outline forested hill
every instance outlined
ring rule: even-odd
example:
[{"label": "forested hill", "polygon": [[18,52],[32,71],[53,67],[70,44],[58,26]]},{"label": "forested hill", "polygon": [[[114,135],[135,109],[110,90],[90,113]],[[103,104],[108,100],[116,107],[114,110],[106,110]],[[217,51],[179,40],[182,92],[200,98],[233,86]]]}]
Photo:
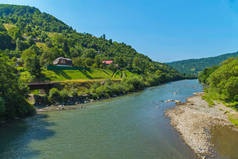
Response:
[{"label": "forested hill", "polygon": [[207,68],[202,72],[199,75],[199,81],[205,85],[205,96],[204,96],[212,105],[212,100],[219,100],[225,101],[226,105],[231,106],[238,110],[238,66],[238,57],[234,58],[230,58],[221,63],[219,66],[215,66],[213,67]]},{"label": "forested hill", "polygon": [[[123,70],[128,70],[134,73],[143,74],[153,74],[155,71],[164,73],[171,78],[181,75],[177,71],[166,65],[161,63],[152,61],[149,57],[139,53],[129,45],[123,43],[119,43],[111,39],[107,39],[105,35],[97,37],[87,33],[78,33],[67,25],[49,14],[43,13],[39,10],[33,7],[12,5],[0,5],[0,49],[4,51],[1,52],[11,58],[15,57],[24,63],[24,71],[28,71],[35,77],[39,76],[43,67],[51,64],[56,58],[61,57],[72,58],[74,66],[92,68],[99,68],[103,69],[106,67],[112,70],[118,69]],[[113,65],[107,66],[101,62],[105,60],[113,60]]]},{"label": "forested hill", "polygon": [[[175,80],[183,79],[182,74],[165,64],[153,61],[148,57],[139,53],[129,45],[108,39],[104,35],[97,37],[87,33],[78,33],[69,26],[49,14],[43,13],[34,7],[10,5],[0,5],[0,120],[19,118],[34,113],[34,109],[25,98],[31,93],[39,94],[39,91],[34,92],[30,92],[27,83],[38,82],[55,81],[69,84],[71,81],[71,87],[63,86],[58,89],[53,87],[48,93],[44,94],[44,101],[47,101],[46,105],[50,104],[61,103],[73,98],[80,99],[79,95],[87,95],[93,99],[103,99],[128,93],[144,89],[144,88]],[[51,66],[54,60],[60,57],[65,61],[68,61],[70,66],[65,67],[59,66]],[[86,88],[79,86],[82,81],[89,83]]]},{"label": "forested hill", "polygon": [[193,59],[178,61],[173,62],[169,63],[168,64],[177,70],[182,73],[184,73],[188,75],[192,75],[197,76],[199,72],[203,71],[206,67],[211,67],[215,65],[218,65],[223,61],[227,59],[232,57],[236,57],[238,56],[238,52],[234,52],[236,53],[231,53],[220,55],[221,56],[212,57],[197,59]]},{"label": "forested hill", "polygon": [[2,4],[4,5],[0,5],[0,11],[1,23],[13,24],[17,24],[18,28],[21,30],[23,29],[24,32],[27,32],[37,30],[38,30],[39,27],[41,31],[56,32],[72,32],[72,28],[68,26],[61,21],[50,15],[46,13],[41,13],[37,8],[31,7],[21,6]]}]

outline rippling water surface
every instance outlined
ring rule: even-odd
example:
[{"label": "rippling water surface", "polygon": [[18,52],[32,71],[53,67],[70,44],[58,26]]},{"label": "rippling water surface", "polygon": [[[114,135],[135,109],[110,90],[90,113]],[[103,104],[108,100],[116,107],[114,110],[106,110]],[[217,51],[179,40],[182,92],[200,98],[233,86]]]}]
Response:
[{"label": "rippling water surface", "polygon": [[179,136],[169,124],[169,119],[164,116],[164,111],[175,106],[173,103],[165,103],[164,100],[173,99],[184,101],[195,92],[202,91],[202,87],[198,84],[197,80],[184,80],[170,83],[156,87],[150,88],[138,93],[99,102],[88,104],[86,109],[82,110],[81,109],[69,111],[44,113],[28,119],[24,121],[15,123],[5,128],[0,128],[0,159],[191,159],[195,158],[194,153],[183,142]]}]

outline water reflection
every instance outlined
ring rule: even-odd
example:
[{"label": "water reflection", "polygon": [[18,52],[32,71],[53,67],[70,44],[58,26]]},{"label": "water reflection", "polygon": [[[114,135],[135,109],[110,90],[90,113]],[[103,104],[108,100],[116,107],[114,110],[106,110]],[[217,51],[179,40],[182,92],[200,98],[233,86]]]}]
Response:
[{"label": "water reflection", "polygon": [[48,129],[48,127],[55,125],[53,122],[49,122],[45,119],[49,116],[45,114],[41,114],[23,121],[18,121],[9,125],[0,128],[0,158],[3,159],[26,159],[33,158],[40,154],[40,151],[36,150],[34,150],[30,147],[29,146],[30,143],[35,140],[39,141],[44,140],[50,137],[54,136],[55,132],[51,130]]}]

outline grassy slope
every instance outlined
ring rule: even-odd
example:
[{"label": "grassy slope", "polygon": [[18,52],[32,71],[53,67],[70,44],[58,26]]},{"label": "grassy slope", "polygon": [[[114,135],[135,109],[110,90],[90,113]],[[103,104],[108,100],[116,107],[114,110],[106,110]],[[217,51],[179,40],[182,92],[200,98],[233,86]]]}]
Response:
[{"label": "grassy slope", "polygon": [[[104,79],[108,79],[119,80],[123,77],[136,76],[139,76],[137,75],[128,71],[118,71],[115,73],[114,74],[111,70],[97,69],[92,69],[89,71],[70,70],[56,70],[54,71],[44,70],[43,73],[46,77],[47,80],[52,81],[56,81],[75,80],[91,80]],[[123,73],[123,76],[122,75]]]},{"label": "grassy slope", "polygon": [[12,28],[17,27],[13,24],[3,23],[5,24],[3,24],[6,30],[8,30]]}]

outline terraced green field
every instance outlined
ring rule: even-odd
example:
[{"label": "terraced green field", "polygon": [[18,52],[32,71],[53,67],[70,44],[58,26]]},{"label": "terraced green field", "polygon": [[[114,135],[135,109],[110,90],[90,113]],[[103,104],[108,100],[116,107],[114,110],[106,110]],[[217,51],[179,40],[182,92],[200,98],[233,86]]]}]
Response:
[{"label": "terraced green field", "polygon": [[46,80],[52,81],[56,81],[75,80],[87,80],[106,79],[111,79],[116,80],[121,79],[125,77],[134,76],[139,76],[136,74],[132,73],[128,71],[116,71],[114,74],[114,72],[110,70],[100,69],[91,69],[87,71],[73,70],[44,70],[43,72],[44,76],[45,74]]}]

